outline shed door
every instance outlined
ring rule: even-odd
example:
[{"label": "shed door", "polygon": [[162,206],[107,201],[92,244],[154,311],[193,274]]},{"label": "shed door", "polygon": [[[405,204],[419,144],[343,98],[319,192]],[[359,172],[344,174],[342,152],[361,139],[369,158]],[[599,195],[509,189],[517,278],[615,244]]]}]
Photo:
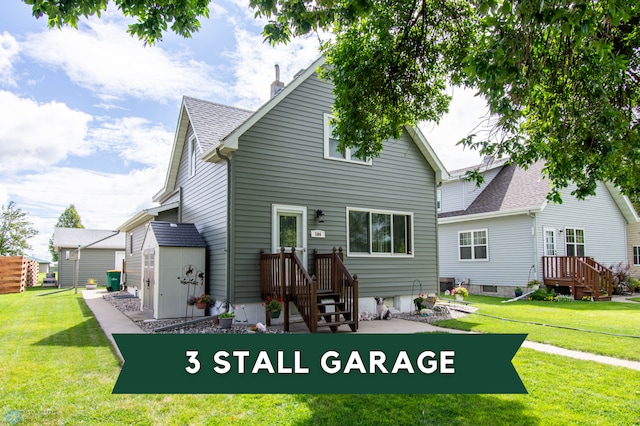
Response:
[{"label": "shed door", "polygon": [[145,310],[149,310],[153,312],[153,302],[155,283],[155,249],[148,249],[144,251],[143,276],[143,307]]},{"label": "shed door", "polygon": [[305,268],[307,268],[307,209],[303,206],[273,205],[272,226],[272,249],[274,253],[279,252],[280,248],[284,247],[286,252],[290,252],[292,247],[295,247],[296,253],[302,262]]}]

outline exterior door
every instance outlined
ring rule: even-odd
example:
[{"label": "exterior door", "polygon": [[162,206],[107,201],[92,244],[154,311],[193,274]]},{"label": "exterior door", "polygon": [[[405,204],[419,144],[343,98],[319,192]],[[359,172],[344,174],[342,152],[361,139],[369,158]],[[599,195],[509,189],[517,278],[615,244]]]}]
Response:
[{"label": "exterior door", "polygon": [[555,228],[544,228],[544,250],[545,256],[557,256],[557,237]]},{"label": "exterior door", "polygon": [[154,303],[155,273],[155,249],[146,249],[143,254],[143,309],[154,312]]},{"label": "exterior door", "polygon": [[291,248],[294,247],[297,255],[302,262],[305,268],[307,268],[307,209],[303,206],[273,205],[272,210],[272,249],[274,253],[279,252],[280,248],[284,247],[286,252],[291,252]]}]

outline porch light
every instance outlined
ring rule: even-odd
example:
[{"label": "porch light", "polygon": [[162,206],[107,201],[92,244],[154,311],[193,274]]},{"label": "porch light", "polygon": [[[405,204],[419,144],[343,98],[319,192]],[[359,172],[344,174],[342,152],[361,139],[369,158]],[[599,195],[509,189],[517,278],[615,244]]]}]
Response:
[{"label": "porch light", "polygon": [[318,223],[323,223],[325,215],[324,215],[323,211],[318,209],[318,210],[315,211],[315,216]]}]

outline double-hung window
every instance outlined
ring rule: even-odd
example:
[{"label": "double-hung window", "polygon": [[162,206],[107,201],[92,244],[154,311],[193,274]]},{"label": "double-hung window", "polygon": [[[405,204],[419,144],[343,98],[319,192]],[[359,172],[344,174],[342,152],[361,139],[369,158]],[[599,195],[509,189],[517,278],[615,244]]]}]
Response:
[{"label": "double-hung window", "polygon": [[565,229],[566,238],[565,236],[566,244],[566,256],[585,256],[585,238],[584,229],[570,228]]},{"label": "double-hung window", "polygon": [[344,150],[340,150],[338,146],[339,144],[339,140],[335,134],[334,136],[334,131],[335,127],[331,123],[332,116],[328,114],[324,114],[324,158],[326,159],[349,162],[361,164],[371,165],[372,161],[369,159],[363,159],[355,156],[355,152],[350,148],[345,148]]},{"label": "double-hung window", "polygon": [[347,208],[348,232],[348,254],[358,256],[362,255],[389,256],[413,256],[413,213],[356,209]]},{"label": "double-hung window", "polygon": [[633,246],[633,265],[640,265],[640,246]]},{"label": "double-hung window", "polygon": [[488,260],[488,233],[487,229],[463,231],[458,232],[459,260]]},{"label": "double-hung window", "polygon": [[196,172],[197,146],[197,140],[194,134],[189,140],[188,145],[189,177],[195,176]]}]

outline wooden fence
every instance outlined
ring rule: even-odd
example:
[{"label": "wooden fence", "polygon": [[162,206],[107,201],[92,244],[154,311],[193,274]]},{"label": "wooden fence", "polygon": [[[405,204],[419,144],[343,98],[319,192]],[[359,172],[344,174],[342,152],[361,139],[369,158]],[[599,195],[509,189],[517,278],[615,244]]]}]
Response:
[{"label": "wooden fence", "polygon": [[27,286],[34,286],[38,280],[38,262],[23,256],[14,257],[0,256],[0,294],[23,292]]}]

